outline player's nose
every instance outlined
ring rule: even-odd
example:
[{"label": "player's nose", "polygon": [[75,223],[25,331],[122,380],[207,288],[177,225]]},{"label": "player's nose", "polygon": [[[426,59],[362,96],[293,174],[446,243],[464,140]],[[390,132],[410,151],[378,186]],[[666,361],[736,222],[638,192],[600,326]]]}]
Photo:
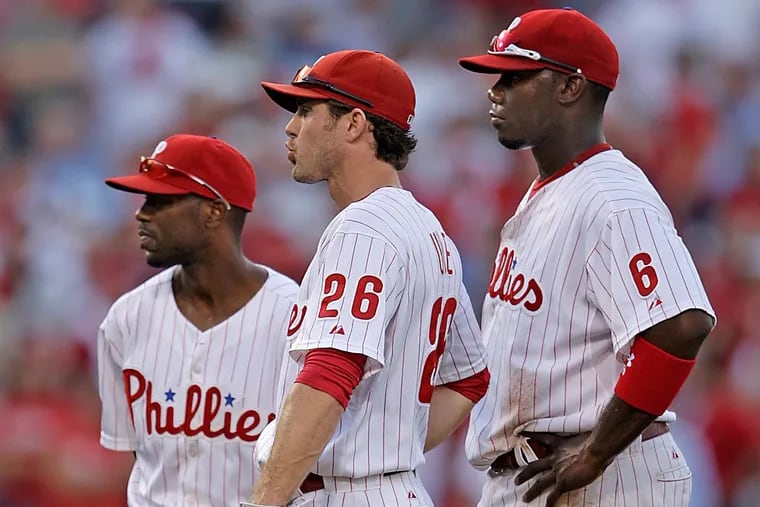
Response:
[{"label": "player's nose", "polygon": [[285,128],[285,132],[287,136],[291,138],[295,138],[297,134],[298,130],[298,124],[299,120],[298,115],[294,114],[290,121],[286,124]]},{"label": "player's nose", "polygon": [[487,90],[487,94],[488,98],[492,103],[499,104],[501,103],[503,96],[503,95],[500,91],[493,87],[492,87]]},{"label": "player's nose", "polygon": [[145,209],[145,204],[142,204],[135,212],[135,219],[139,222],[143,222],[148,221],[148,218],[147,213]]}]

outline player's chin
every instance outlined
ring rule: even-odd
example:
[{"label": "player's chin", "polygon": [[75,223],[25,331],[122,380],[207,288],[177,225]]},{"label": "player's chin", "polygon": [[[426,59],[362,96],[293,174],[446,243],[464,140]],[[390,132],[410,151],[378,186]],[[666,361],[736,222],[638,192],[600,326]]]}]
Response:
[{"label": "player's chin", "polygon": [[171,265],[168,261],[155,252],[145,251],[145,257],[146,263],[150,266],[156,268],[162,268],[167,267]]},{"label": "player's chin", "polygon": [[321,179],[314,178],[314,176],[302,170],[301,166],[295,165],[294,166],[291,172],[291,176],[296,182],[309,184],[316,183],[323,180]]},{"label": "player's chin", "polygon": [[500,133],[499,132],[498,139],[500,144],[506,148],[510,150],[519,150],[524,149],[529,147],[529,143],[523,139],[519,139],[511,137],[506,136]]}]

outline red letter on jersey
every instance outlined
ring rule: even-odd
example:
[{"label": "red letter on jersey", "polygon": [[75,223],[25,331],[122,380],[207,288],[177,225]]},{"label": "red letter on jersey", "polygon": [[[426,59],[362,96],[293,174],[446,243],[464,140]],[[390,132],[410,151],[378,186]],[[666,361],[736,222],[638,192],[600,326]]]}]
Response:
[{"label": "red letter on jersey", "polygon": [[[133,403],[145,393],[146,385],[146,381],[140,372],[134,369],[128,368],[123,371],[124,386],[126,393],[126,398],[129,405],[130,415],[133,425],[134,425]],[[131,378],[135,378],[137,382],[136,390],[133,392]]]},{"label": "red letter on jersey", "polygon": [[453,271],[450,267],[449,263],[450,253],[445,241],[446,235],[442,232],[440,232],[440,237],[435,233],[430,233],[430,237],[433,243],[439,262],[439,267],[441,274],[453,274]]}]

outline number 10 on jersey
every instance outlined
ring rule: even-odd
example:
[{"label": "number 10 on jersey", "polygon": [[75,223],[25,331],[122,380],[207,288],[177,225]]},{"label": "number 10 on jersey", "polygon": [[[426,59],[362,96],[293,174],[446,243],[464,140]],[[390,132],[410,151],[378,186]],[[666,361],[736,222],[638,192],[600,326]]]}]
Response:
[{"label": "number 10 on jersey", "polygon": [[432,310],[428,337],[430,345],[434,347],[425,359],[422,371],[421,383],[419,391],[419,401],[424,404],[430,404],[434,388],[435,379],[440,359],[445,349],[446,340],[457,305],[457,300],[454,298],[449,298],[444,301],[441,296],[434,302]]}]

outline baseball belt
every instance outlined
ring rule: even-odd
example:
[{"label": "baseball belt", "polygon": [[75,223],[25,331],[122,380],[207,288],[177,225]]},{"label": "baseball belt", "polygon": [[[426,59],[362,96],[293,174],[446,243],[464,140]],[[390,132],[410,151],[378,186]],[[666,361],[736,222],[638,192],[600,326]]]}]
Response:
[{"label": "baseball belt", "polygon": [[[488,473],[491,477],[502,475],[505,471],[512,470],[519,470],[521,467],[514,449],[497,457],[490,466]],[[642,432],[641,437],[643,442],[670,432],[667,423],[654,421]],[[541,459],[552,454],[552,449],[533,439],[528,439],[527,444],[534,455],[536,459]]]},{"label": "baseball belt", "polygon": [[[319,490],[324,489],[324,481],[322,476],[313,473],[309,473],[301,485],[299,489],[302,494],[304,494]],[[407,470],[397,470],[399,471],[388,472],[381,475],[385,476],[390,476],[401,473],[407,472]]]}]

